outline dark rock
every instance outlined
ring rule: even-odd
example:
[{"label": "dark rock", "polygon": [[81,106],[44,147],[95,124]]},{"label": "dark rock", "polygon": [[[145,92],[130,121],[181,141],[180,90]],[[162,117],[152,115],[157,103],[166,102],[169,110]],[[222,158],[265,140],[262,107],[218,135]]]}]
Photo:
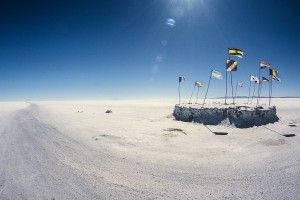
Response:
[{"label": "dark rock", "polygon": [[278,121],[279,119],[276,114],[276,106],[266,108],[260,107],[254,107],[238,106],[218,108],[197,108],[188,106],[180,105],[176,105],[174,109],[173,115],[176,120],[188,122],[195,122],[202,123],[206,125],[218,125],[224,120],[228,118],[230,123],[231,124],[238,128],[249,128],[249,127],[265,125],[269,123],[273,123]]},{"label": "dark rock", "polygon": [[106,110],[105,114],[106,113],[112,113],[112,111],[110,110]]}]

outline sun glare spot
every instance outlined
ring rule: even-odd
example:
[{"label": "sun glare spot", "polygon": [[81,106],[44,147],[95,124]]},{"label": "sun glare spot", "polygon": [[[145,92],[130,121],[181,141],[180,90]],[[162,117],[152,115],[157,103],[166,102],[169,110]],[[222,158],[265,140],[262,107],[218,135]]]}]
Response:
[{"label": "sun glare spot", "polygon": [[176,21],[170,18],[166,20],[166,24],[167,26],[173,28],[171,27],[175,27],[176,23]]},{"label": "sun glare spot", "polygon": [[198,10],[199,6],[204,4],[203,0],[171,0],[169,1],[170,11],[172,15],[175,19],[179,19],[183,17],[187,14],[189,14],[194,11],[197,10]]}]

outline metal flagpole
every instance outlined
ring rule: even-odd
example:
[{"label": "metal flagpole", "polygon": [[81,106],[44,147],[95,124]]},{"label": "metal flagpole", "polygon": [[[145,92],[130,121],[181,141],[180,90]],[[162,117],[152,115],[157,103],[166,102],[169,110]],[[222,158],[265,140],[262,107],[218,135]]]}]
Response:
[{"label": "metal flagpole", "polygon": [[[227,90],[228,92],[227,88],[228,90],[227,83],[227,72],[228,74],[227,69],[227,62],[225,63],[226,75],[226,88],[225,101],[225,105],[227,105],[227,101],[226,103],[227,97]],[[230,59],[229,48],[228,50],[228,55],[229,61]]]},{"label": "metal flagpole", "polygon": [[233,86],[232,75],[232,71],[230,71],[231,79],[231,87],[232,93],[233,103],[234,105],[234,99],[233,90]]},{"label": "metal flagpole", "polygon": [[235,97],[233,102],[235,105],[235,100],[237,92],[238,84],[239,83],[236,84]]},{"label": "metal flagpole", "polygon": [[180,84],[181,80],[179,79],[183,79],[179,77],[178,92],[179,90],[179,106],[180,104]]},{"label": "metal flagpole", "polygon": [[189,102],[190,105],[191,103],[191,99],[193,95],[194,91],[196,85],[194,85],[191,96]]},{"label": "metal flagpole", "polygon": [[198,85],[197,94],[197,98],[195,104],[197,104],[198,99],[199,87]]},{"label": "metal flagpole", "polygon": [[[262,93],[263,81],[261,82],[260,91],[261,89],[260,94],[261,96]],[[260,95],[259,99],[260,101],[260,97],[261,97]]]},{"label": "metal flagpole", "polygon": [[249,104],[249,101],[251,89],[251,81],[252,83],[251,78],[251,74],[250,76],[250,83],[249,88],[248,99],[247,104]]},{"label": "metal flagpole", "polygon": [[204,106],[205,102],[208,92],[211,80],[212,76],[212,71],[214,70],[211,70],[210,77],[207,89],[204,100],[202,107]]},{"label": "metal flagpole", "polygon": [[258,106],[260,97],[261,89],[261,83],[262,85],[261,78],[261,68],[259,63],[259,86],[258,91],[257,102],[256,106]]},{"label": "metal flagpole", "polygon": [[257,82],[254,83],[254,88],[251,100],[250,104],[252,104],[252,102],[254,97],[256,85],[255,83]]},{"label": "metal flagpole", "polygon": [[271,79],[271,75],[269,75],[269,105],[270,107],[271,99],[271,84],[272,80]]},{"label": "metal flagpole", "polygon": [[[226,98],[227,100],[227,69],[226,70],[225,74],[226,72],[226,87],[225,100],[225,105],[227,105]],[[227,67],[227,64],[226,67],[224,68],[228,68]]]},{"label": "metal flagpole", "polygon": [[273,79],[269,80],[271,81],[271,94],[269,106],[271,105],[272,93],[272,85]]},{"label": "metal flagpole", "polygon": [[227,97],[227,68],[225,74],[226,72],[226,88],[225,101],[225,105],[227,105],[227,101],[226,103]]}]

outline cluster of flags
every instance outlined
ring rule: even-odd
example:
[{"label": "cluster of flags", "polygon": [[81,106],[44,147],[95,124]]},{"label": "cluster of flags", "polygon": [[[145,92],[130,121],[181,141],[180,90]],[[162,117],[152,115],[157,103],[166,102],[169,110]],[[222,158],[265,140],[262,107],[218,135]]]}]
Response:
[{"label": "cluster of flags", "polygon": [[[260,83],[267,82],[269,82],[269,106],[271,102],[272,90],[272,80],[278,81],[281,82],[280,78],[278,76],[278,71],[274,69],[271,69],[271,64],[268,64],[270,63],[264,61],[260,61],[259,75],[262,69],[268,68],[269,70],[269,79],[263,76]],[[262,84],[258,85],[260,86],[258,92],[257,104],[258,106],[259,102],[261,92]]]},{"label": "cluster of flags", "polygon": [[[248,103],[249,101],[251,85],[251,82],[254,82],[260,85],[258,92],[258,100],[260,97],[261,87],[263,82],[269,82],[273,80],[281,82],[280,78],[278,76],[278,71],[274,69],[271,69],[271,65],[267,62],[263,61],[259,61],[259,76],[250,75],[250,83],[249,90]],[[237,71],[238,62],[234,60],[230,59],[230,56],[235,56],[243,59],[244,53],[241,49],[233,48],[228,48],[228,51],[229,59],[226,60],[226,88],[225,103],[226,105],[227,89],[227,72],[230,72],[231,78],[231,86],[232,84],[232,76],[231,72],[236,71]],[[211,72],[209,81],[203,105],[204,105],[205,101],[208,91],[211,79],[212,78],[222,80],[223,78],[222,73],[218,71],[212,69]],[[269,69],[269,75],[271,80],[270,80],[266,77],[261,77],[260,75],[261,69],[266,69],[264,68]],[[194,88],[191,97],[192,98],[193,93],[196,86],[198,87],[198,91],[200,87],[204,87],[204,84],[200,82],[196,81],[194,85]],[[179,95],[180,93],[180,83],[185,81],[187,77],[181,76],[179,78]],[[237,82],[236,86],[236,90],[235,93],[237,92],[237,88],[239,87],[243,87],[244,86],[243,82]],[[254,87],[252,98],[252,100],[254,95],[255,89],[255,84]],[[271,89],[269,89],[269,95],[270,93]],[[180,101],[180,94],[179,96],[179,103]],[[198,99],[198,93],[197,94],[197,101]],[[233,98],[233,104],[234,102],[234,96]],[[271,95],[268,97],[271,98]],[[271,85],[270,88],[272,87]],[[233,88],[232,91],[233,92]],[[232,94],[233,97],[233,93]]]},{"label": "cluster of flags", "polygon": [[[267,68],[269,68],[269,75],[273,77],[270,77],[273,79],[271,80],[281,81],[279,77],[278,76],[278,71],[270,68],[271,66],[270,64],[264,61],[260,61],[260,69]],[[263,77],[265,81],[266,79],[269,80],[268,79],[264,77]],[[264,80],[263,82],[265,82]],[[268,82],[270,81],[268,81],[266,81]]]},{"label": "cluster of flags", "polygon": [[[270,68],[271,66],[270,64],[264,61],[260,61],[260,68],[263,69],[265,68],[269,68],[269,75],[271,76],[272,80],[275,80],[281,82],[281,80],[278,76],[278,71]],[[251,75],[250,77],[250,81],[257,83],[269,82],[271,81],[267,78],[263,76],[261,80],[256,76]]]}]

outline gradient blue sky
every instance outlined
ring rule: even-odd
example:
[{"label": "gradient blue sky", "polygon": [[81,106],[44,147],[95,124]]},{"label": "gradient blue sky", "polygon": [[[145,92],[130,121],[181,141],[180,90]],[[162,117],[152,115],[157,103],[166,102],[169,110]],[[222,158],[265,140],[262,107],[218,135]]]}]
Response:
[{"label": "gradient blue sky", "polygon": [[[283,83],[273,82],[273,96],[300,96],[300,68],[299,63],[300,53],[299,49],[300,41],[300,2],[293,0],[156,0],[28,0],[1,0],[0,13],[0,66],[1,70],[0,89],[0,101],[16,100],[113,99],[177,98],[178,76],[183,75],[187,77],[187,81],[182,84],[182,97],[189,98],[195,81],[200,81],[207,85],[210,71],[212,68],[225,74],[225,63],[228,47],[235,47],[244,50],[244,59],[231,57],[239,62],[238,71],[233,74],[234,81],[245,81],[245,87],[240,90],[238,95],[248,95],[249,74],[258,75],[258,64],[260,60],[268,61],[273,68],[278,70]],[[225,96],[225,80],[212,80],[211,87],[208,97]],[[166,20],[170,18],[176,22],[174,27],[166,25]],[[267,95],[267,83],[264,88],[263,95]],[[263,70],[263,75],[268,75],[267,70]],[[199,96],[204,96],[204,88]]]}]

